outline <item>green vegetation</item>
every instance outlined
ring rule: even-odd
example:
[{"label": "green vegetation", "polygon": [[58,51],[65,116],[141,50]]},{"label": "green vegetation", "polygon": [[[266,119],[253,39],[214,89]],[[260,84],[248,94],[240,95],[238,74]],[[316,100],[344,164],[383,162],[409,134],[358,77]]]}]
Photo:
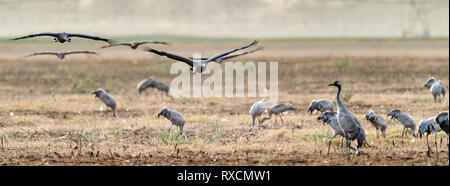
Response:
[{"label": "green vegetation", "polygon": [[339,60],[341,61],[337,61],[335,62],[335,66],[338,70],[342,70],[348,67],[349,65],[349,61],[347,60]]},{"label": "green vegetation", "polygon": [[349,92],[343,92],[342,95],[342,99],[344,103],[349,103],[349,102],[353,96],[353,93]]},{"label": "green vegetation", "polygon": [[175,132],[169,133],[169,131],[163,129],[159,131],[158,136],[158,137],[162,143],[166,145],[173,144],[182,144],[186,142],[183,135],[177,131]]}]

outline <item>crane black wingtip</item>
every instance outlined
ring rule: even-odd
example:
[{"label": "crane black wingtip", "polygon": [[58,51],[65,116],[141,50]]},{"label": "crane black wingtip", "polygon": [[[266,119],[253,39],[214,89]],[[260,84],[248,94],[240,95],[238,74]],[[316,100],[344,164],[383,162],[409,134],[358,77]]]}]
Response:
[{"label": "crane black wingtip", "polygon": [[166,45],[169,46],[171,44],[167,42],[159,42],[158,44]]},{"label": "crane black wingtip", "polygon": [[150,52],[151,52],[155,50],[147,46],[143,46],[141,47],[143,51]]},{"label": "crane black wingtip", "polygon": [[108,47],[117,45],[118,41],[119,40],[107,39],[106,38],[106,43],[107,41],[110,45]]}]

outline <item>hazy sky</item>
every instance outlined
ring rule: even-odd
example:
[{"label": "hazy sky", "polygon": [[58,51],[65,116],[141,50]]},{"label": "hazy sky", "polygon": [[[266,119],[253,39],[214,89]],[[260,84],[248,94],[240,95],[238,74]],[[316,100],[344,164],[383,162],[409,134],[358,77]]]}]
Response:
[{"label": "hazy sky", "polygon": [[[414,35],[422,35],[425,27],[432,36],[448,37],[449,31],[449,0],[444,0],[308,0],[172,0],[168,1],[154,0],[139,1],[134,0],[10,0],[0,0],[0,37],[9,37],[38,32],[53,31],[81,32],[108,35],[151,35],[155,34],[218,37],[365,37],[400,37],[404,31],[409,31]],[[416,10],[423,13],[417,18]],[[414,1],[419,8],[413,8]]]}]

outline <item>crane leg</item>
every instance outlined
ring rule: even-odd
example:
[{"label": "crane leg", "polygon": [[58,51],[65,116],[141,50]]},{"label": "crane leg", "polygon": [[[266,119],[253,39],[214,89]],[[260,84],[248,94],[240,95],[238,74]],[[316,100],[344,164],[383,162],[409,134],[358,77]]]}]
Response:
[{"label": "crane leg", "polygon": [[436,158],[439,159],[439,154],[437,140],[437,133],[435,133],[435,140],[436,154]]},{"label": "crane leg", "polygon": [[431,152],[431,149],[429,145],[429,141],[428,136],[429,135],[428,132],[426,137],[427,139],[427,149],[428,147],[427,152],[427,156],[430,156]]},{"label": "crane leg", "polygon": [[348,138],[346,138],[347,152],[347,160],[350,160],[350,143]]},{"label": "crane leg", "polygon": [[446,100],[445,93],[442,94],[444,104],[446,104],[447,101]]},{"label": "crane leg", "polygon": [[252,123],[249,129],[251,132],[253,130],[255,121],[255,118],[252,118]]},{"label": "crane leg", "polygon": [[450,151],[449,140],[449,136],[447,133],[447,140],[448,154],[448,158],[450,161]]},{"label": "crane leg", "polygon": [[115,110],[112,110],[113,116],[117,119],[118,119],[118,115],[116,114]]},{"label": "crane leg", "polygon": [[275,122],[274,126],[275,125],[277,124],[277,119],[278,115],[276,115]]},{"label": "crane leg", "polygon": [[284,122],[282,118],[282,115],[280,115],[280,117],[282,125],[284,125]]},{"label": "crane leg", "polygon": [[172,129],[173,124],[169,127],[168,132],[170,136],[171,127]]},{"label": "crane leg", "polygon": [[336,135],[335,133],[329,141],[328,144],[327,156],[329,156],[330,145],[331,145],[333,139],[334,139]]},{"label": "crane leg", "polygon": [[403,127],[402,135],[402,139],[404,137],[405,129],[405,127]]},{"label": "crane leg", "polygon": [[341,140],[340,144],[341,150],[342,155],[344,153],[343,150],[344,137],[342,137]]}]

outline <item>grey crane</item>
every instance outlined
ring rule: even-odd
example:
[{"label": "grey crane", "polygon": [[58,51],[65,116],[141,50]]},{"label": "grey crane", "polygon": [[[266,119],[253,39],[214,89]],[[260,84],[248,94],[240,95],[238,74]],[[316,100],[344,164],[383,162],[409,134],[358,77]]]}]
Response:
[{"label": "grey crane", "polygon": [[107,42],[112,45],[116,42],[112,40],[100,37],[83,34],[75,33],[69,33],[63,32],[59,33],[49,32],[42,32],[44,33],[33,34],[25,36],[12,39],[13,40],[18,40],[36,37],[41,36],[47,36],[54,37],[54,41],[56,42],[65,43],[67,40],[67,42],[71,42],[71,37],[79,37],[87,39],[103,41]]},{"label": "grey crane", "polygon": [[219,59],[237,51],[245,49],[258,43],[258,40],[256,40],[250,44],[243,47],[238,48],[234,49],[224,52],[221,53],[208,58],[209,59],[198,59],[198,61],[181,55],[166,52],[157,50],[147,47],[146,47],[145,51],[154,53],[161,56],[165,56],[169,58],[174,60],[183,62],[189,65],[194,72],[197,73],[201,73],[205,70],[208,63]]},{"label": "grey crane", "polygon": [[[250,109],[250,114],[252,118],[252,123],[249,129],[251,131],[253,130],[255,123],[255,119],[263,114],[267,108],[269,104],[269,100],[268,102],[267,98],[263,98],[263,99],[253,104]],[[261,120],[257,120],[259,121],[259,124],[261,124]]]},{"label": "grey crane", "polygon": [[424,86],[428,89],[430,89],[430,93],[432,94],[434,99],[434,103],[438,102],[437,101],[437,97],[438,99],[441,94],[442,94],[443,102],[446,103],[446,95],[447,89],[444,84],[440,81],[435,81],[437,80],[433,77],[430,77],[427,81]]},{"label": "grey crane", "polygon": [[384,138],[386,138],[386,133],[387,125],[388,125],[386,120],[380,115],[376,114],[372,111],[369,111],[369,112],[365,117],[366,120],[368,121],[375,127],[376,131],[376,137],[378,140],[379,136],[379,131],[381,131],[383,135]]},{"label": "grey crane", "polygon": [[337,113],[333,111],[328,111],[321,113],[321,115],[316,119],[320,121],[321,120],[325,123],[327,123],[334,131],[334,133],[332,137],[329,141],[328,143],[328,147],[327,156],[329,156],[329,152],[331,143],[333,139],[337,136],[341,136],[341,145],[340,143],[341,149],[341,153],[343,153],[343,142],[345,134],[342,128],[339,124],[338,118],[337,117]]},{"label": "grey crane", "polygon": [[295,110],[295,108],[292,104],[286,103],[282,103],[284,104],[279,104],[271,106],[268,110],[269,116],[270,117],[263,118],[261,121],[262,124],[265,120],[271,119],[271,117],[274,113],[276,117],[275,120],[275,126],[277,122],[277,120],[278,115],[280,115],[280,118],[283,125],[283,120],[281,115],[280,114],[287,111],[291,110]]},{"label": "grey crane", "polygon": [[117,46],[128,46],[132,49],[134,50],[138,48],[140,45],[145,44],[161,44],[165,45],[169,44],[166,42],[154,41],[150,41],[146,40],[144,41],[139,41],[123,42],[119,42],[109,45],[101,47],[103,48],[107,48]]},{"label": "grey crane", "polygon": [[[342,85],[340,81],[336,81],[332,84],[327,85],[330,86],[334,86],[338,88],[337,98],[338,112],[337,112],[339,124],[342,128],[344,132],[348,149],[347,150],[347,159],[350,159],[350,148],[354,150],[355,150],[357,156],[360,154],[358,148],[362,146],[364,144],[365,140],[365,132],[364,130],[357,119],[352,113],[349,109],[346,108],[341,99],[341,95]],[[351,146],[351,141],[355,140],[356,139],[358,144],[357,147],[355,147]]]},{"label": "grey crane", "polygon": [[156,82],[154,89],[155,87],[156,89],[165,93],[165,95],[169,97],[173,100],[173,98],[169,93],[169,88],[168,84],[164,82],[158,82],[160,81]]},{"label": "grey crane", "polygon": [[100,88],[90,94],[96,95],[95,96],[95,98],[97,98],[101,100],[105,105],[111,109],[113,114],[116,119],[118,119],[118,117],[115,111],[117,104],[116,100],[109,94],[102,89]]},{"label": "grey crane", "polygon": [[448,154],[448,158],[450,159],[450,153],[449,148],[450,150],[449,143],[449,112],[447,111],[445,112],[440,112],[436,117],[435,121],[444,132],[446,133],[447,137]]},{"label": "grey crane", "polygon": [[437,136],[437,133],[442,130],[436,122],[436,117],[432,117],[425,120],[421,120],[419,124],[418,134],[421,139],[423,135],[426,134],[428,151],[427,151],[429,155],[431,151],[431,149],[429,144],[429,140],[428,138],[429,134],[434,134],[435,136],[435,144],[437,156],[438,156]]},{"label": "grey crane", "polygon": [[320,99],[318,100],[312,100],[312,101],[309,106],[308,111],[311,115],[316,110],[322,113],[326,111],[334,111],[334,104],[331,100],[325,99]]},{"label": "grey crane", "polygon": [[447,133],[448,135],[449,133],[449,112],[447,111],[445,112],[440,112],[436,117],[436,123],[438,123],[441,129]]},{"label": "grey crane", "polygon": [[29,55],[25,57],[29,57],[39,55],[54,55],[58,57],[58,58],[62,60],[66,57],[65,56],[72,54],[92,54],[97,55],[97,53],[96,52],[86,51],[70,51],[66,52],[44,52],[34,53],[30,55]]},{"label": "grey crane", "polygon": [[183,116],[181,114],[174,110],[171,110],[167,108],[163,108],[158,115],[158,119],[161,116],[165,117],[167,119],[171,122],[171,125],[168,130],[168,131],[170,135],[171,128],[173,125],[177,126],[179,133],[181,133],[184,137],[186,141],[187,139],[187,138],[185,134],[183,132],[183,128],[185,124],[185,120]]},{"label": "grey crane", "polygon": [[137,87],[139,96],[143,93],[141,92],[145,92],[146,95],[148,95],[147,93],[147,89],[150,88],[155,88],[160,91],[165,92],[165,95],[169,97],[173,100],[173,98],[169,93],[169,88],[168,84],[164,83],[165,82],[160,82],[156,80],[151,77],[148,78],[143,80],[139,83]]},{"label": "grey crane", "polygon": [[154,87],[157,81],[151,77],[147,78],[141,81],[137,86],[139,96],[143,93],[141,92],[145,92],[146,95],[148,95],[147,90],[148,88],[153,87]]},{"label": "grey crane", "polygon": [[402,137],[402,139],[404,135],[407,135],[407,130],[408,128],[412,130],[412,133],[415,138],[416,136],[416,131],[415,133],[416,127],[416,123],[414,119],[409,115],[405,113],[398,109],[394,109],[394,110],[390,112],[387,116],[388,118],[390,117],[393,119],[397,119],[403,126]]}]

